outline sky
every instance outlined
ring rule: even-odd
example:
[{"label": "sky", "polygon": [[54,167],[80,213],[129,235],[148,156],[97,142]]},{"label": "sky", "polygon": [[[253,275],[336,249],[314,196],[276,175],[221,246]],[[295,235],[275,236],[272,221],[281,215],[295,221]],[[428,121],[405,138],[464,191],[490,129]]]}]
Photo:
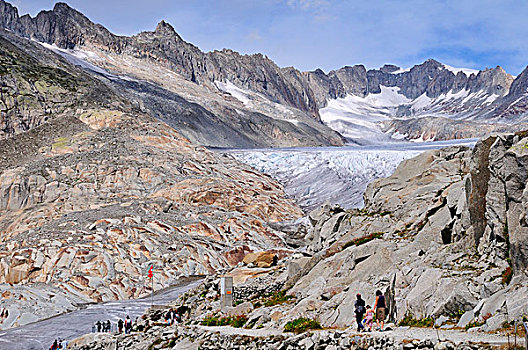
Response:
[{"label": "sky", "polygon": [[[172,24],[181,37],[205,51],[227,48],[247,54],[261,52],[283,67],[292,66],[304,71],[320,68],[326,72],[347,65],[362,64],[369,68],[377,68],[387,63],[407,68],[431,58],[455,67],[481,69],[500,65],[509,73],[517,76],[528,64],[528,1],[522,0],[278,0],[66,0],[68,4],[85,14],[93,21],[103,25],[115,34],[132,35],[142,31],[154,30],[158,22],[163,19]],[[6,0],[19,8],[20,15],[28,13],[34,16],[41,10],[53,8],[54,0]]]}]

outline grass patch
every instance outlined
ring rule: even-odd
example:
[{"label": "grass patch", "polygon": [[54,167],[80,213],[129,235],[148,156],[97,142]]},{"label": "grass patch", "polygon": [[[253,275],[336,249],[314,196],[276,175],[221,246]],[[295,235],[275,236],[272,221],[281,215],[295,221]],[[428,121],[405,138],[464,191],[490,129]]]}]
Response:
[{"label": "grass patch", "polygon": [[264,302],[263,305],[268,307],[281,304],[286,303],[295,298],[293,297],[295,296],[287,295],[286,296],[286,291],[280,291],[272,293]]},{"label": "grass patch", "polygon": [[343,249],[345,249],[351,246],[357,246],[361,245],[378,238],[382,237],[383,233],[384,232],[376,232],[371,234],[354,239],[344,244]]},{"label": "grass patch", "polygon": [[313,329],[320,329],[322,328],[318,321],[306,318],[301,317],[294,320],[290,321],[285,325],[284,330],[284,331],[288,332],[292,332],[297,334],[305,332],[308,330]]},{"label": "grass patch", "polygon": [[246,323],[248,319],[246,315],[239,315],[231,317],[232,316],[226,317],[219,317],[215,316],[207,317],[201,322],[202,325],[207,326],[231,326],[237,328],[242,328],[245,323]]},{"label": "grass patch", "polygon": [[254,308],[258,308],[264,306],[269,307],[281,304],[292,302],[295,298],[295,297],[290,295],[286,295],[286,291],[282,290],[284,291],[278,291],[264,296],[264,297],[257,300],[253,302],[253,306]]},{"label": "grass patch", "polygon": [[64,137],[58,137],[52,145],[52,149],[53,151],[59,149],[61,149],[67,146],[68,144],[68,139]]},{"label": "grass patch", "polygon": [[480,322],[477,320],[473,320],[475,321],[472,321],[465,326],[465,329],[466,331],[470,329],[470,328],[479,327],[485,324],[485,322]]},{"label": "grass patch", "polygon": [[429,328],[433,327],[434,323],[434,320],[430,317],[423,318],[421,319],[417,319],[410,313],[408,313],[399,323],[398,325],[401,326],[419,327],[422,328]]}]

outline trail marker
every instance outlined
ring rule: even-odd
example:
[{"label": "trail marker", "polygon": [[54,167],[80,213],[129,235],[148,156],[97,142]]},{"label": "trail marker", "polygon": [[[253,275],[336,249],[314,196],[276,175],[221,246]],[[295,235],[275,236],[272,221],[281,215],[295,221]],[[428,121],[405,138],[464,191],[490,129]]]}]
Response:
[{"label": "trail marker", "polygon": [[223,310],[227,307],[232,307],[233,305],[233,277],[221,277],[220,282],[221,305],[221,307],[222,311]]}]

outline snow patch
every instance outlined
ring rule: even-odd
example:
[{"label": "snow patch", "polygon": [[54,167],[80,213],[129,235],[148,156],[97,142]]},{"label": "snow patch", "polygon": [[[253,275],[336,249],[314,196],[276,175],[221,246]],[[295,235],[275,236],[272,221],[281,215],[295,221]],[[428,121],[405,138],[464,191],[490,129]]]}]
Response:
[{"label": "snow patch", "polygon": [[496,99],[500,97],[501,96],[497,94],[493,94],[488,97],[487,98],[483,103],[485,104],[489,104],[493,103]]},{"label": "snow patch", "polygon": [[96,60],[100,60],[100,58],[93,52],[76,49],[66,49],[60,48],[54,44],[52,45],[41,42],[37,42],[44,47],[54,52],[59,54],[72,64],[92,71],[106,76],[110,78],[116,78],[116,76],[111,74],[107,71],[86,61],[88,58]]},{"label": "snow patch", "polygon": [[227,82],[216,81],[214,82],[217,88],[222,91],[228,93],[240,101],[245,105],[249,105],[251,101],[250,96],[250,92],[246,90],[240,88],[235,85],[228,80],[225,81]]},{"label": "snow patch", "polygon": [[405,69],[401,69],[391,72],[391,74],[399,74],[403,73],[408,72],[412,69],[411,68],[407,68]]},{"label": "snow patch", "polygon": [[[392,140],[393,139],[398,140],[403,140],[408,137],[408,135],[407,133],[401,134],[398,130],[391,135]],[[389,133],[391,132],[389,131],[388,131]]]},{"label": "snow patch", "polygon": [[387,141],[388,137],[381,132],[379,122],[389,119],[393,113],[393,109],[399,105],[403,104],[407,104],[411,101],[403,95],[398,93],[399,87],[389,87],[381,86],[381,92],[378,94],[370,94],[365,97],[361,97],[353,95],[348,95],[343,98],[329,100],[327,106],[319,110],[322,121],[330,127],[350,139],[358,140],[359,139],[373,141]]},{"label": "snow patch", "polygon": [[477,75],[479,72],[479,70],[467,68],[457,68],[444,64],[444,68],[452,72],[456,75],[458,72],[462,72],[467,76],[469,77],[472,73],[473,74]]}]

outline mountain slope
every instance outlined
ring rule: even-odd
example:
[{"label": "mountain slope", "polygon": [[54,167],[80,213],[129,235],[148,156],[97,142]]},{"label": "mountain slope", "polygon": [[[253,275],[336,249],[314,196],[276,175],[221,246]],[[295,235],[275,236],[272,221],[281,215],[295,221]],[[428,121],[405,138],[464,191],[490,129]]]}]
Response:
[{"label": "mountain slope", "polygon": [[[21,36],[55,46],[64,53],[68,50],[83,61],[117,74],[151,82],[204,107],[210,114],[205,113],[198,120],[205,125],[186,128],[187,120],[178,120],[181,131],[188,138],[208,146],[246,147],[342,144],[343,140],[320,123],[320,116],[326,125],[346,136],[348,140],[360,143],[389,141],[394,134],[397,140],[410,125],[419,125],[414,119],[424,117],[434,117],[475,121],[486,124],[500,123],[510,125],[524,121],[526,108],[522,90],[523,73],[515,79],[500,67],[480,71],[450,67],[432,59],[408,69],[390,65],[368,70],[363,65],[347,66],[327,74],[320,70],[301,72],[292,67],[280,68],[272,61],[261,54],[243,55],[228,49],[206,53],[181,38],[170,24],[162,20],[153,32],[143,32],[131,37],[116,36],[64,3],[57,3],[52,11],[43,11],[33,18],[27,15],[19,17],[16,9],[2,0],[0,4],[0,25]],[[219,142],[210,137],[200,137],[210,127],[205,119],[216,120],[225,139]],[[494,127],[486,126],[481,130],[468,124],[458,122],[456,127],[467,127],[466,135],[481,136]],[[167,112],[156,107],[162,103],[142,100],[151,106],[147,109],[151,115],[161,115]],[[399,118],[400,131],[381,124]],[[457,137],[447,129],[435,133],[438,137]],[[223,98],[211,103],[206,102],[219,93]],[[163,72],[162,76],[146,74],[152,70]],[[229,130],[243,134],[232,138]],[[163,82],[167,75],[172,75],[172,82]],[[272,124],[266,128],[255,127],[262,124]],[[428,129],[424,126],[419,135],[424,134]],[[433,124],[448,125],[444,120]],[[388,102],[386,91],[392,96]]]},{"label": "mountain slope", "polygon": [[[121,37],[112,34],[102,26],[93,23],[83,15],[62,3],[58,3],[52,11],[43,11],[34,18],[27,16],[19,17],[16,9],[7,3],[0,1],[0,25],[9,30],[4,36],[15,34],[43,43],[47,47],[63,55],[67,60],[109,80],[112,86],[127,99],[133,99],[138,107],[156,117],[170,115],[165,120],[175,127],[186,137],[203,145],[221,147],[251,147],[321,145],[342,145],[343,141],[340,135],[323,125],[318,119],[316,109],[308,106],[297,92],[282,79],[280,70],[274,63],[260,55],[243,56],[233,53],[219,52],[205,54],[194,46],[183,41],[170,25],[162,21],[154,32],[144,32],[132,37]],[[248,105],[233,97],[227,89],[218,88],[223,84],[230,84],[230,79],[236,81],[245,80],[245,86],[250,87],[255,91],[243,89],[244,94],[250,95]],[[241,71],[242,67],[249,69],[261,67],[259,71]],[[158,71],[160,75],[153,75],[152,71]],[[218,68],[218,62],[223,62],[223,66]]]},{"label": "mountain slope", "polygon": [[[128,98],[121,99],[104,76],[96,78],[39,45],[3,32],[0,38],[1,59],[7,61],[5,78],[17,83],[4,89],[16,93],[17,107],[31,116],[45,116],[41,106],[54,106],[47,119],[38,119],[25,130],[6,133],[0,141],[0,292],[10,317],[0,319],[0,328],[13,327],[73,309],[83,303],[139,297],[151,291],[144,273],[151,262],[158,270],[154,288],[165,288],[182,276],[212,273],[236,265],[247,252],[255,250],[272,250],[281,256],[290,253],[282,234],[271,227],[270,223],[299,218],[303,213],[285,194],[277,182],[228,157],[217,154],[190,142],[167,124],[138,111]],[[16,89],[24,85],[46,87],[33,95]],[[182,99],[180,113],[192,115],[191,103]],[[16,45],[5,40],[11,38]]]}]

